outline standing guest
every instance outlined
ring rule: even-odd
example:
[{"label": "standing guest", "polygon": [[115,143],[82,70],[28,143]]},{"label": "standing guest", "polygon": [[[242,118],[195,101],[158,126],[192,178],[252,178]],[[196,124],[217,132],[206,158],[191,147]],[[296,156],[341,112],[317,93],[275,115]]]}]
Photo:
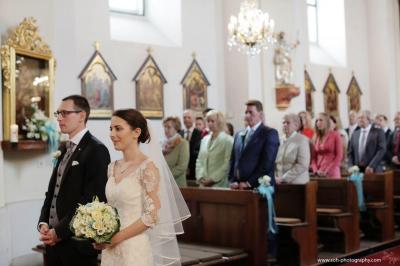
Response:
[{"label": "standing guest", "polygon": [[390,159],[390,164],[391,168],[398,169],[400,169],[400,112],[395,113],[394,123],[395,127],[392,133],[388,144],[387,145],[387,155]]},{"label": "standing guest", "polygon": [[343,147],[343,157],[340,164],[340,170],[342,175],[344,175],[348,173],[347,151],[348,147],[348,143],[349,141],[348,136],[346,132],[342,127],[339,116],[338,118],[332,115],[330,115],[331,130],[337,131],[340,135]]},{"label": "standing guest", "polygon": [[271,185],[275,185],[275,176],[274,172],[276,155],[279,147],[279,141],[278,132],[274,129],[266,126],[262,123],[263,115],[263,107],[261,102],[257,100],[250,100],[246,103],[245,120],[248,125],[246,129],[240,131],[235,134],[234,143],[230,163],[229,181],[231,189],[249,189],[259,187],[258,178],[268,175],[271,179]]},{"label": "standing guest", "polygon": [[346,133],[347,133],[349,141],[351,138],[353,133],[360,128],[358,125],[357,121],[358,115],[356,111],[352,110],[349,113],[348,117],[349,121],[349,127],[347,128],[345,128]]},{"label": "standing guest", "polygon": [[185,127],[184,131],[181,133],[182,137],[189,142],[189,152],[190,156],[188,168],[186,175],[189,180],[195,180],[195,175],[196,161],[197,159],[201,141],[202,138],[201,133],[198,129],[195,128],[195,115],[193,110],[188,109],[183,112],[183,120]]},{"label": "standing guest", "polygon": [[55,113],[61,132],[68,135],[69,139],[65,146],[61,147],[61,154],[53,170],[44,202],[41,211],[38,228],[40,232],[40,239],[46,246],[47,266],[71,265],[96,266],[98,253],[89,241],[79,241],[72,239],[72,233],[69,228],[70,222],[79,204],[85,204],[92,201],[94,196],[98,197],[100,201],[106,201],[105,188],[107,180],[107,167],[110,162],[110,156],[107,148],[88,131],[86,124],[91,111],[87,99],[79,95],[72,95],[63,99]]},{"label": "standing guest", "polygon": [[229,161],[232,150],[233,142],[233,138],[224,132],[225,126],[225,120],[222,113],[214,110],[207,112],[206,118],[211,133],[202,139],[199,155],[196,164],[196,178],[198,183],[202,186],[211,187],[211,186],[218,187],[227,187],[229,183],[227,179],[230,161]]},{"label": "standing guest", "polygon": [[301,120],[301,125],[299,129],[299,132],[307,137],[311,140],[313,138],[314,132],[311,116],[309,112],[303,111],[298,114]]},{"label": "standing guest", "polygon": [[201,116],[197,116],[199,117],[196,117],[195,127],[201,132],[201,136],[203,139],[205,135],[206,136],[209,133],[207,129],[205,119]]},{"label": "standing guest", "polygon": [[391,164],[391,158],[389,155],[388,151],[389,147],[388,148],[388,143],[390,143],[392,132],[390,128],[388,126],[388,119],[385,115],[381,114],[379,114],[375,116],[374,126],[377,128],[381,128],[384,131],[386,143],[387,145],[387,151],[382,161],[383,166],[384,170],[390,166]]},{"label": "standing guest", "polygon": [[162,146],[162,150],[166,161],[173,175],[178,186],[183,187],[187,185],[186,173],[189,161],[189,145],[186,139],[183,139],[178,133],[181,129],[181,123],[178,117],[168,117],[163,120],[164,131],[166,139],[164,141]]},{"label": "standing guest", "polygon": [[309,180],[309,173],[308,171],[310,163],[310,154],[309,139],[303,135],[297,132],[299,130],[301,123],[300,117],[297,115],[292,113],[284,116],[283,121],[283,131],[286,138],[280,146],[278,152],[275,164],[276,182],[281,183],[306,184]]},{"label": "standing guest", "polygon": [[385,136],[383,130],[378,128],[372,127],[371,121],[371,115],[369,111],[362,111],[359,116],[358,123],[361,129],[354,132],[350,141],[349,148],[348,159],[349,167],[356,165],[359,167],[362,172],[368,173],[381,172],[383,171],[381,162],[386,152],[386,143]]},{"label": "standing guest", "polygon": [[226,133],[233,137],[234,135],[234,125],[233,127],[232,123],[228,122],[226,124]]},{"label": "standing guest", "polygon": [[339,133],[331,129],[330,120],[329,115],[325,113],[320,113],[316,121],[316,125],[315,134],[313,138],[312,153],[312,157],[311,168],[313,173],[317,175],[331,178],[335,178],[339,179],[341,177],[340,168],[340,164],[342,160],[343,156],[343,146],[340,135]]}]

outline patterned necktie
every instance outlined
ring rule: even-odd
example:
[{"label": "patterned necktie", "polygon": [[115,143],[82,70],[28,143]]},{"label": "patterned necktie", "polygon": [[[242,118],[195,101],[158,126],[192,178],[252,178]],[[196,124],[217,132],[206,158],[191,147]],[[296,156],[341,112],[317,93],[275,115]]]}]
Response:
[{"label": "patterned necktie", "polygon": [[250,128],[247,133],[245,139],[244,143],[244,147],[247,145],[251,138],[254,132],[255,131],[251,128]]},{"label": "patterned necktie", "polygon": [[362,129],[361,134],[361,140],[359,150],[359,161],[361,162],[365,153],[366,136],[366,129]]}]

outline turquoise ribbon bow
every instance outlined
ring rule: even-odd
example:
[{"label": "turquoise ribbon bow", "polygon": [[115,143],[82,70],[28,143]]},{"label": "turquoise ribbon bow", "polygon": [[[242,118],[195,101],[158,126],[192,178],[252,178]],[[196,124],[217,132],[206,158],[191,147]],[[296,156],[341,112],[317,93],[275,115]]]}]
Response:
[{"label": "turquoise ribbon bow", "polygon": [[355,172],[351,174],[351,175],[348,179],[354,183],[356,188],[358,201],[359,210],[361,211],[365,211],[366,209],[364,201],[363,188],[362,184],[363,178],[363,173]]},{"label": "turquoise ribbon bow", "polygon": [[53,152],[57,150],[59,142],[59,134],[58,132],[56,123],[55,123],[51,121],[46,121],[42,129],[47,135],[48,139],[49,149],[50,152]]},{"label": "turquoise ribbon bow", "polygon": [[267,199],[268,211],[267,215],[269,228],[268,227],[268,231],[274,234],[276,234],[278,230],[274,219],[276,215],[275,212],[273,199],[272,195],[274,194],[274,187],[272,186],[260,185],[258,188],[258,193],[262,196]]}]

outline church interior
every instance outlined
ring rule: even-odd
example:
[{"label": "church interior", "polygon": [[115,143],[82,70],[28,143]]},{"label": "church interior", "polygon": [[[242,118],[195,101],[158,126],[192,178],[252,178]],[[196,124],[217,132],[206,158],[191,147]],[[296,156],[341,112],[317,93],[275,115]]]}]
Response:
[{"label": "church interior", "polygon": [[[41,248],[32,249],[39,244],[38,220],[53,169],[58,142],[69,138],[64,134],[57,138],[57,117],[64,116],[57,107],[68,95],[81,95],[87,98],[91,107],[91,114],[87,123],[88,130],[108,148],[112,161],[122,158],[110,139],[110,121],[114,110],[132,108],[139,110],[148,120],[158,141],[162,143],[169,117],[178,117],[185,126],[184,110],[190,110],[207,122],[211,115],[203,113],[208,107],[219,112],[234,128],[230,149],[242,132],[253,125],[246,119],[250,99],[262,103],[262,123],[277,131],[282,147],[286,135],[282,121],[305,110],[311,117],[310,128],[317,128],[322,113],[332,116],[339,129],[350,128],[352,112],[368,120],[384,117],[385,124],[380,131],[391,129],[394,135],[400,127],[400,2],[395,0],[82,0],[57,1],[53,0],[0,0],[1,87],[2,93],[0,124],[0,266],[44,265]],[[208,186],[192,177],[181,191],[192,214],[181,239],[186,256],[182,256],[182,265],[322,265],[327,262],[350,265],[356,259],[377,259],[383,266],[400,262],[400,169],[397,160],[394,168],[383,166],[384,171],[368,172],[368,165],[358,165],[365,173],[363,181],[351,181],[350,174],[332,182],[309,162],[311,182],[294,185],[277,182],[271,204],[255,192],[215,188],[204,192],[194,186]],[[210,246],[221,246],[219,260],[213,257],[190,259],[190,245],[199,241]],[[34,115],[39,113],[54,124],[40,124],[47,136],[30,128]],[[341,153],[344,159],[351,150],[352,135],[346,135],[346,148]],[[239,16],[247,8],[259,9],[251,16]],[[371,224],[380,228],[368,239]],[[367,206],[368,212],[361,212],[360,196]],[[198,256],[217,251],[200,249]],[[269,235],[277,227],[277,237],[271,240]],[[366,145],[361,136],[355,147]],[[272,246],[277,246],[277,254],[269,254]],[[319,142],[315,134],[309,141]],[[400,152],[394,141],[394,152]],[[230,156],[225,161],[228,170]]]}]

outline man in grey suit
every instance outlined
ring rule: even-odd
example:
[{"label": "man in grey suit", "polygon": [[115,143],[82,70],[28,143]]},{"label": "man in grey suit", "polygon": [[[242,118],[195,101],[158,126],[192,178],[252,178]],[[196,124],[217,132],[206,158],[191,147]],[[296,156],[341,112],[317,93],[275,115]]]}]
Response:
[{"label": "man in grey suit", "polygon": [[358,123],[360,130],[355,131],[352,136],[349,145],[348,155],[348,159],[349,167],[356,165],[359,167],[362,172],[368,173],[381,172],[383,171],[381,162],[386,152],[386,142],[385,135],[382,129],[376,128],[372,126],[371,121],[371,115],[369,111],[362,111],[359,115],[358,119]]}]

